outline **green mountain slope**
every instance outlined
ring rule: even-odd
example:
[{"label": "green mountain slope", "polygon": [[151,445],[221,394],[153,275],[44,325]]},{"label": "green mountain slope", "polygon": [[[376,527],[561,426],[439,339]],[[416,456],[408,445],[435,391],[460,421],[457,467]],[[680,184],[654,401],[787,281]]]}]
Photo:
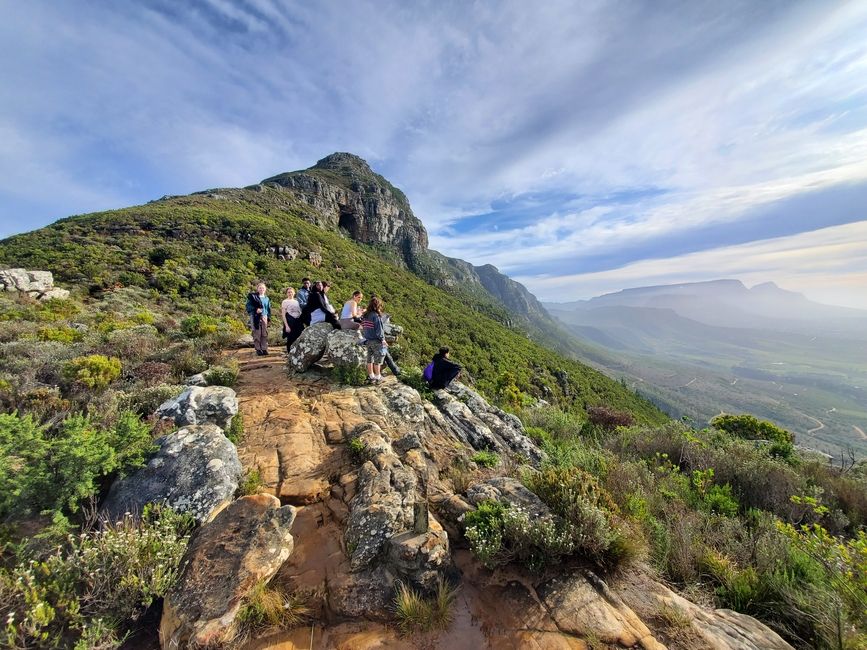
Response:
[{"label": "green mountain slope", "polygon": [[[43,229],[0,241],[0,264],[52,271],[60,285],[80,287],[96,299],[117,286],[135,286],[150,289],[154,300],[170,301],[179,318],[191,314],[243,316],[243,296],[253,280],[263,277],[272,288],[272,296],[278,301],[285,286],[298,285],[304,275],[333,280],[332,303],[342,302],[356,288],[383,296],[394,320],[405,326],[404,363],[422,363],[441,345],[450,345],[480,389],[496,400],[507,394],[512,383],[524,393],[575,411],[597,403],[631,411],[641,422],[664,422],[666,417],[645,400],[599,372],[534,343],[496,319],[496,305],[466,301],[461,295],[431,286],[398,263],[387,261],[394,250],[355,243],[342,234],[315,226],[315,209],[279,188],[260,185],[252,189],[224,190],[166,199],[141,206],[68,218]],[[319,269],[310,260],[310,252],[322,256]],[[294,259],[284,259],[288,248],[298,252]]]}]

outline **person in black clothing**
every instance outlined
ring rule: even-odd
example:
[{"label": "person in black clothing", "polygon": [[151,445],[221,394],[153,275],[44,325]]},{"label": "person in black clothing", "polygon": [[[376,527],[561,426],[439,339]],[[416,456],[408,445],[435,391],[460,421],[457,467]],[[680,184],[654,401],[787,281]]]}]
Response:
[{"label": "person in black clothing", "polygon": [[311,325],[311,317],[318,309],[323,316],[319,318],[316,322],[327,322],[331,324],[334,329],[341,329],[339,321],[333,311],[329,308],[329,304],[325,295],[323,286],[328,284],[318,281],[313,286],[309,293],[307,302],[302,310],[301,319],[305,326]]},{"label": "person in black clothing", "polygon": [[450,349],[447,347],[441,347],[438,353],[434,355],[432,360],[433,366],[432,376],[429,384],[432,389],[442,389],[447,387],[453,380],[459,376],[462,368],[459,364],[452,362],[449,358]]}]

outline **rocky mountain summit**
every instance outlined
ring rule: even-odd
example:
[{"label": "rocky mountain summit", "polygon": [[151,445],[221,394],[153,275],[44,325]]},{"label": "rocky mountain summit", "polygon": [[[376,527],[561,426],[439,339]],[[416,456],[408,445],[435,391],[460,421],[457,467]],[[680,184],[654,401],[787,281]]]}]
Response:
[{"label": "rocky mountain summit", "polygon": [[322,159],[309,169],[276,175],[262,181],[262,185],[283,188],[314,209],[313,221],[323,228],[346,231],[353,240],[366,244],[387,246],[395,249],[407,267],[435,285],[451,289],[460,288],[484,292],[498,301],[517,319],[548,317],[544,308],[524,286],[504,275],[491,265],[477,267],[463,260],[450,258],[428,248],[428,236],[423,224],[414,214],[405,195],[382,176],[374,172],[364,159],[349,153],[334,153]]}]

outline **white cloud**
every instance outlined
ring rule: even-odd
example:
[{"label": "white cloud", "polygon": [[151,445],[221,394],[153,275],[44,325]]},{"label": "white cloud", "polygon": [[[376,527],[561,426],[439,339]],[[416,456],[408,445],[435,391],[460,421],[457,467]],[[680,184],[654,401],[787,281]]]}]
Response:
[{"label": "white cloud", "polygon": [[590,273],[556,276],[520,276],[516,278],[542,299],[557,302],[588,298],[624,288],[727,278],[739,279],[749,286],[772,280],[784,288],[803,292],[812,299],[821,302],[867,309],[867,220],[789,236],[724,247],[662,259],[638,261],[612,270]]}]

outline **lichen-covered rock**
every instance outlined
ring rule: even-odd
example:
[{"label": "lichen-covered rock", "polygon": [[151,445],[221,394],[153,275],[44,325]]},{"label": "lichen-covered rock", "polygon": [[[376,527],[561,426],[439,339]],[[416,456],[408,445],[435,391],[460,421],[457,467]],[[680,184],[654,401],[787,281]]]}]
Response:
[{"label": "lichen-covered rock", "polygon": [[299,337],[290,347],[287,363],[290,369],[297,372],[304,372],[313,364],[321,359],[326,350],[329,334],[335,331],[329,323],[317,323],[305,329]]},{"label": "lichen-covered rock", "polygon": [[543,454],[536,444],[527,436],[519,419],[490,404],[475,391],[458,382],[453,382],[448,388],[435,391],[437,405],[445,425],[451,428],[457,437],[477,450],[491,450],[503,455],[515,453],[520,455],[536,466],[542,461]]},{"label": "lichen-covered rock", "polygon": [[418,497],[416,493],[417,480],[414,472],[404,466],[392,449],[389,439],[378,425],[368,422],[355,431],[353,436],[359,439],[364,446],[368,458],[359,472],[357,492],[351,503],[351,511],[345,534],[346,545],[350,552],[352,570],[359,570],[366,567],[383,554],[388,540],[395,535],[413,528],[414,520],[414,507]]},{"label": "lichen-covered rock", "polygon": [[325,351],[320,360],[321,363],[346,366],[364,365],[366,358],[366,348],[362,345],[358,345],[361,341],[357,330],[332,330],[327,335]]},{"label": "lichen-covered rock", "polygon": [[178,511],[190,513],[198,521],[205,521],[215,511],[231,500],[237,488],[242,471],[236,448],[215,424],[188,426],[158,440],[158,450],[144,467],[113,484],[101,512],[101,519],[117,522],[127,512],[137,514],[149,503],[163,503]]},{"label": "lichen-covered rock", "polygon": [[406,384],[398,382],[384,385],[381,389],[381,394],[390,410],[406,421],[413,424],[420,424],[424,421],[425,415],[424,402],[418,392]]},{"label": "lichen-covered rock", "polygon": [[208,385],[208,383],[204,373],[197,373],[186,378],[184,383],[188,386],[196,386],[203,387]]},{"label": "lichen-covered rock", "polygon": [[293,551],[294,541],[290,532],[296,513],[294,506],[281,506],[279,499],[271,495],[259,494],[240,498],[221,511],[212,522],[205,525],[195,534],[182,560],[180,578],[165,599],[163,615],[160,628],[160,640],[163,648],[212,647],[226,641],[234,629],[235,619],[243,599],[258,581],[270,579]]},{"label": "lichen-covered rock", "polygon": [[190,386],[175,398],[166,401],[155,411],[158,417],[172,420],[179,426],[194,424],[214,424],[223,429],[227,429],[231,423],[232,419],[238,412],[238,403],[235,391],[231,388],[223,386]]}]

